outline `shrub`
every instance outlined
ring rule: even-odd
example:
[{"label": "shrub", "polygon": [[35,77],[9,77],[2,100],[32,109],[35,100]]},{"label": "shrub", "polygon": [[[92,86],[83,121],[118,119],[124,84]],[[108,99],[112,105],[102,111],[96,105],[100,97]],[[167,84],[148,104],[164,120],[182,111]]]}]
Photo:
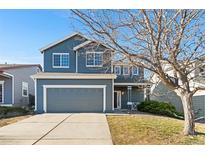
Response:
[{"label": "shrub", "polygon": [[29,107],[31,107],[35,105],[35,96],[31,94],[29,94]]},{"label": "shrub", "polygon": [[5,115],[9,113],[15,113],[24,114],[28,113],[28,111],[22,108],[18,107],[11,107],[1,106],[0,109],[0,113],[1,115]]},{"label": "shrub", "polygon": [[177,112],[175,106],[170,103],[165,102],[151,101],[143,101],[145,102],[141,102],[137,107],[139,111],[146,112],[154,114],[163,115],[171,117],[181,118],[182,114]]}]

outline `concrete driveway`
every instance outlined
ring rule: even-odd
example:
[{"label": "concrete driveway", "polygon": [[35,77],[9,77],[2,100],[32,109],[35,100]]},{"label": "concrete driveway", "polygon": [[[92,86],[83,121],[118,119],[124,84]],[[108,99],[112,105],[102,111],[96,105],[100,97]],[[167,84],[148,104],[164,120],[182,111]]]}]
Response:
[{"label": "concrete driveway", "polygon": [[92,145],[97,144],[112,144],[111,136],[105,114],[89,113],[75,113],[73,114],[44,114],[36,115],[13,124],[5,126],[0,129],[0,144],[21,144],[36,145],[41,144],[45,145],[50,144],[50,145],[65,144],[75,144],[79,145],[90,144]]}]

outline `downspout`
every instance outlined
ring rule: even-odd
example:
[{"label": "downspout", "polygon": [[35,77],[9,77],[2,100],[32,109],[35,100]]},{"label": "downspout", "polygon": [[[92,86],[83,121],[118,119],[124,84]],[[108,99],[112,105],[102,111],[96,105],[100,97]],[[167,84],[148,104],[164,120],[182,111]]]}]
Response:
[{"label": "downspout", "polygon": [[113,53],[111,53],[111,73],[115,73],[113,71],[113,59],[114,61],[113,57]]}]

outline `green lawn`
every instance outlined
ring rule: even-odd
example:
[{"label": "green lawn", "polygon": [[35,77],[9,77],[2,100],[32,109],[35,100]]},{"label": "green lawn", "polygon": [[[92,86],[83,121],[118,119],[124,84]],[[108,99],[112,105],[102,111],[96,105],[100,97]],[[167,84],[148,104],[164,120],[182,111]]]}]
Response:
[{"label": "green lawn", "polygon": [[205,144],[205,124],[196,124],[196,130],[201,133],[200,134],[193,137],[189,136],[183,136],[182,132],[183,128],[183,121],[172,118],[156,116],[146,115],[130,115],[126,116],[107,116],[108,121],[113,141],[114,144],[152,144],[156,145],[161,144]]}]

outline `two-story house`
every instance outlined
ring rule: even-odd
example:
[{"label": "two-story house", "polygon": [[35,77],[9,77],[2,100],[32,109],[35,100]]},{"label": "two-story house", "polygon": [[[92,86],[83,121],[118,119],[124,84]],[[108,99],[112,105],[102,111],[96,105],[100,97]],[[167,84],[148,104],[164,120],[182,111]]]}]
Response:
[{"label": "two-story house", "polygon": [[38,113],[47,112],[111,112],[115,109],[127,109],[127,102],[132,101],[140,101],[144,100],[144,91],[143,86],[145,85],[144,80],[144,72],[143,68],[137,68],[133,67],[128,64],[116,63],[113,60],[114,51],[105,45],[93,40],[91,40],[85,36],[79,33],[75,33],[67,37],[51,44],[41,49],[40,50],[43,55],[43,72],[37,74],[32,76],[35,81],[36,90],[35,91],[36,95],[35,108]]}]

